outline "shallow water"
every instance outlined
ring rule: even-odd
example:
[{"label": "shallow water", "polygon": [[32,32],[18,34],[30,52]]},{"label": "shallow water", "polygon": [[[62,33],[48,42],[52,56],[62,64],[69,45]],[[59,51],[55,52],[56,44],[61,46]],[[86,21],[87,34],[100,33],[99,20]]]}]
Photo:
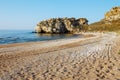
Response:
[{"label": "shallow water", "polygon": [[32,31],[30,30],[0,30],[0,44],[8,44],[15,43],[30,42],[40,41],[51,40],[59,39],[68,38],[79,37],[83,37],[83,36],[72,34],[40,34],[32,33]]}]

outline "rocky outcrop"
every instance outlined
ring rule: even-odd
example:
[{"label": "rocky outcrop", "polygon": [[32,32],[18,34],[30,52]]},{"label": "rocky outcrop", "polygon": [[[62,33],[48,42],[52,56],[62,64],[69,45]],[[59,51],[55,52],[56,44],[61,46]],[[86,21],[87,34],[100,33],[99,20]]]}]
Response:
[{"label": "rocky outcrop", "polygon": [[113,7],[112,9],[105,14],[105,20],[107,21],[111,21],[120,19],[120,7]]},{"label": "rocky outcrop", "polygon": [[53,19],[44,20],[46,21],[41,21],[41,22],[37,24],[35,31],[35,32],[40,33],[61,33],[74,32],[79,31],[85,26],[83,25],[88,25],[88,20],[85,18],[81,18],[77,19],[73,18],[51,18]]}]

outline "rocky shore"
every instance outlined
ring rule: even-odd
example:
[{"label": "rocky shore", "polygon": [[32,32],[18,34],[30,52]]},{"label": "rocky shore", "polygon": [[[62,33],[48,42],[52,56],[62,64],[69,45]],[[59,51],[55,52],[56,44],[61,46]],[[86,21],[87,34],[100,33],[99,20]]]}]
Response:
[{"label": "rocky shore", "polygon": [[57,40],[38,42],[24,43],[18,44],[4,45],[0,46],[0,80],[119,80],[120,78],[120,56],[118,52],[120,48],[120,37],[115,33],[91,33],[91,34],[95,36],[90,37],[86,34],[90,34],[90,33],[83,34],[87,36],[87,37],[83,38],[76,38]]}]

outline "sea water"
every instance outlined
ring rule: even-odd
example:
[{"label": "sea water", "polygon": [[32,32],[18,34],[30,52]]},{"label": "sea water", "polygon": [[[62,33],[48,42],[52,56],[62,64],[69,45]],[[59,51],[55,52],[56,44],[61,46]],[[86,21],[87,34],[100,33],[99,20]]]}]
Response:
[{"label": "sea water", "polygon": [[32,33],[32,30],[0,30],[0,44],[10,44],[15,43],[30,42],[42,41],[49,40],[53,40],[57,39],[70,38],[77,37],[81,37],[83,36],[72,34],[40,34]]}]

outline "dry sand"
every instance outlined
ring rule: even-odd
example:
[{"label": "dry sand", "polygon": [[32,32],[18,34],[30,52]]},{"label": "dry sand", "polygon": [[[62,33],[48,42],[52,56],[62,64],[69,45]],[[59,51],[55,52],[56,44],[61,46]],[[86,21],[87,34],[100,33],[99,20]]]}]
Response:
[{"label": "dry sand", "polygon": [[118,52],[120,48],[120,40],[119,36],[116,35],[116,33],[91,33],[92,34],[96,36],[88,37],[87,34],[91,34],[89,33],[85,33],[83,34],[87,36],[84,38],[80,38],[62,39],[49,41],[37,42],[23,43],[17,44],[1,45],[0,48],[0,80],[120,80],[120,56]]}]

